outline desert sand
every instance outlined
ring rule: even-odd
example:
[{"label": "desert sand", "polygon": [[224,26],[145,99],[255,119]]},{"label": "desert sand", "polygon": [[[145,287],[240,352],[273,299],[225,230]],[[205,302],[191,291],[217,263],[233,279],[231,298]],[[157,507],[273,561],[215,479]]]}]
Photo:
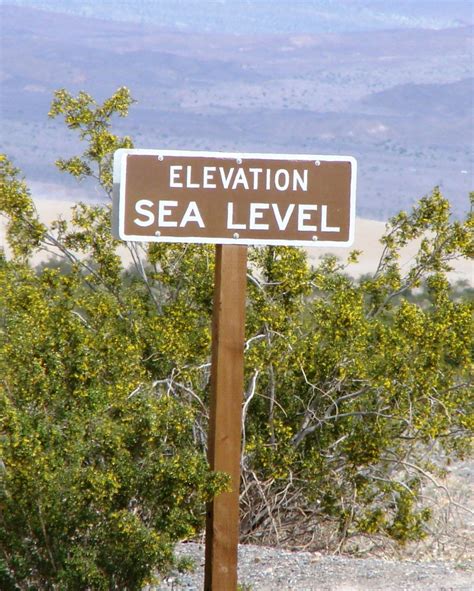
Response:
[{"label": "desert sand", "polygon": [[[348,266],[347,271],[355,277],[374,272],[376,268],[383,249],[380,239],[385,229],[385,222],[357,218],[355,229],[355,240],[353,246],[349,248],[306,248],[311,264],[316,264],[319,258],[329,253],[337,256],[341,261],[345,261],[349,253],[353,250],[361,250],[362,254],[357,263]],[[41,221],[47,225],[59,217],[66,220],[70,219],[74,201],[63,199],[48,199],[40,198],[34,201]],[[460,280],[467,282],[469,286],[474,287],[474,261],[463,259],[455,262],[453,271],[450,275],[450,280],[454,282]],[[416,253],[417,244],[413,243],[406,247],[402,254],[401,263],[404,269],[408,269]],[[0,248],[4,249],[8,257],[9,253],[5,231],[6,219],[0,216]],[[32,257],[31,263],[35,265],[44,261],[49,257],[46,253],[38,253]],[[123,251],[124,261],[126,265],[130,260],[125,251]]]}]

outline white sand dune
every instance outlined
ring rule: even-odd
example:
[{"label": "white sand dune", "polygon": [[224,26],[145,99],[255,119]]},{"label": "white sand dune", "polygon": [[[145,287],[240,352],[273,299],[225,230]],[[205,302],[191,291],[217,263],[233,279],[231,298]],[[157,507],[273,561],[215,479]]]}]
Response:
[{"label": "white sand dune", "polygon": [[[356,276],[375,272],[382,250],[382,246],[379,241],[384,232],[385,222],[357,218],[355,229],[355,242],[351,248],[306,248],[311,263],[315,264],[321,256],[328,253],[336,255],[344,262],[351,250],[358,250],[363,251],[358,263],[349,265],[347,270],[351,275]],[[60,217],[66,220],[70,219],[73,201],[54,199],[36,199],[35,204],[41,221],[47,224]],[[455,262],[453,271],[450,275],[451,281],[465,280],[470,286],[474,287],[474,261],[463,259]],[[403,267],[408,269],[417,249],[417,244],[414,243],[405,248],[402,254],[401,263]],[[5,233],[5,220],[0,217],[0,247],[4,249],[8,257],[8,250]],[[37,264],[49,258],[46,253],[41,253],[34,256],[31,261],[32,264]],[[124,250],[123,254],[126,264],[130,260]]]}]

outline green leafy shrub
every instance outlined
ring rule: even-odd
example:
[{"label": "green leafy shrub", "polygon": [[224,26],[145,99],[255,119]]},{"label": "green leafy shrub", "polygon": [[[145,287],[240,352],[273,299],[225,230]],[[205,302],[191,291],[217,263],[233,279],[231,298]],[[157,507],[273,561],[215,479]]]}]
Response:
[{"label": "green leafy shrub", "polygon": [[[201,245],[123,244],[131,265],[127,270],[110,231],[110,206],[76,205],[70,223],[60,219],[47,227],[39,221],[26,185],[5,156],[0,158],[0,210],[7,218],[11,258],[0,257],[0,349],[1,459],[0,580],[3,588],[138,589],[157,572],[166,572],[173,560],[173,544],[200,531],[205,501],[225,486],[225,478],[210,473],[204,458],[208,416],[210,329],[214,264],[213,248]],[[276,247],[249,249],[241,506],[242,539],[340,549],[355,536],[384,536],[402,544],[425,535],[430,512],[421,502],[424,480],[442,475],[445,462],[469,452],[469,436],[472,429],[473,303],[453,292],[445,275],[453,258],[473,256],[473,218],[452,222],[448,203],[436,188],[409,213],[398,214],[387,226],[382,257],[374,273],[358,282],[346,275],[344,264],[329,256],[310,269],[303,249]],[[87,143],[83,155],[57,162],[61,169],[78,177],[95,177],[107,195],[111,190],[111,155],[116,148],[132,146],[130,138],[120,138],[109,131],[113,115],[125,116],[132,101],[125,88],[100,105],[84,92],[75,98],[65,91],[56,92],[50,116],[64,116],[67,125]],[[400,250],[411,240],[420,240],[419,253],[409,266],[400,267]],[[28,262],[34,253],[54,249],[60,258],[33,270]],[[412,294],[423,285],[427,286],[418,302]]]},{"label": "green leafy shrub", "polygon": [[[0,584],[1,588],[139,589],[157,572],[165,573],[173,564],[173,545],[180,539],[191,537],[202,528],[206,502],[226,486],[227,477],[210,473],[203,445],[195,445],[196,412],[185,397],[175,396],[166,383],[171,368],[182,359],[197,358],[201,341],[207,348],[209,333],[201,334],[201,320],[193,308],[183,310],[172,294],[152,294],[137,276],[125,276],[116,243],[110,234],[110,209],[77,205],[70,227],[60,219],[49,229],[39,222],[26,185],[4,155],[0,159],[0,210],[9,217],[8,236],[13,259],[0,258],[0,456],[2,460],[0,498]],[[58,248],[67,265],[47,264],[35,270],[28,263],[28,257],[36,248]],[[94,130],[90,140],[102,146],[96,123],[97,112],[105,122],[119,107],[113,99],[87,119],[69,107]],[[105,157],[97,146],[87,152],[101,168]],[[124,142],[108,133],[105,154]],[[110,178],[105,167],[97,177],[107,187]],[[117,101],[127,102],[120,91]],[[79,104],[86,109],[90,99]]]}]

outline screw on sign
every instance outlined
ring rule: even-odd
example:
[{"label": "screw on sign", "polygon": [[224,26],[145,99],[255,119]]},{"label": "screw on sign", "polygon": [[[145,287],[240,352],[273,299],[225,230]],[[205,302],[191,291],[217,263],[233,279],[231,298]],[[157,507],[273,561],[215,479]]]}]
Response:
[{"label": "screw on sign", "polygon": [[356,162],[352,157],[340,156],[222,153],[140,149],[116,151],[114,162],[113,231],[121,240],[216,244],[216,261],[212,337],[211,397],[208,456],[211,469],[229,473],[232,490],[216,496],[207,509],[205,591],[235,591],[237,587],[237,556],[239,529],[239,501],[241,422],[246,285],[247,245],[348,246],[353,242],[355,213]]}]

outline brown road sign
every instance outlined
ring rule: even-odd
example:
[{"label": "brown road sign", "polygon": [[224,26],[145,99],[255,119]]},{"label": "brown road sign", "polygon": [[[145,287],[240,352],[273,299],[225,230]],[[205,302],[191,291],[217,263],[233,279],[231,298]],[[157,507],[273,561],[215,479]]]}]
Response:
[{"label": "brown road sign", "polygon": [[324,156],[236,153],[195,152],[162,150],[118,150],[114,156],[114,234],[122,240],[137,241],[183,242],[226,244],[317,246],[348,246],[353,242],[355,210],[356,160],[347,156]]},{"label": "brown road sign", "polygon": [[242,245],[349,246],[354,238],[356,161],[349,156],[310,156],[267,154],[241,154],[146,150],[118,150],[114,160],[114,234],[122,240],[209,243],[217,244],[214,302],[210,423],[208,441],[208,455],[211,469],[228,473],[231,478],[231,490],[216,496],[208,506],[206,530],[206,552],[205,591],[234,591],[237,587],[237,553],[239,530],[239,494],[246,286],[247,249]]}]

